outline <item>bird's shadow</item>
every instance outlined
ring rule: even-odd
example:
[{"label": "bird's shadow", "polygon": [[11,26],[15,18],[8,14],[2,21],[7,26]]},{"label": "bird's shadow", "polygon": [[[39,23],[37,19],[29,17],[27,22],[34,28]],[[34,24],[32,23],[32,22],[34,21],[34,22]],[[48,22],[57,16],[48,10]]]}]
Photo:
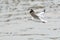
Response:
[{"label": "bird's shadow", "polygon": [[42,22],[40,20],[36,19],[28,19],[29,21],[40,22]]}]

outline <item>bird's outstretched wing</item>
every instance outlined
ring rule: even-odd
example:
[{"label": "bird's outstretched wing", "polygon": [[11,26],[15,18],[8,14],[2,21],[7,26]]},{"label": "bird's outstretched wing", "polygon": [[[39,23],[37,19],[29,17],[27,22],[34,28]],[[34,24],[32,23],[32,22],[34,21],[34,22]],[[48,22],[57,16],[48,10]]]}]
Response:
[{"label": "bird's outstretched wing", "polygon": [[44,14],[46,13],[42,12],[37,14],[36,15],[40,17],[44,17]]},{"label": "bird's outstretched wing", "polygon": [[47,22],[45,19],[45,14],[44,16],[45,12],[41,12],[41,13],[36,14],[42,22]]},{"label": "bird's outstretched wing", "polygon": [[44,16],[46,10],[44,9],[43,11],[37,14],[37,16],[41,17],[45,17]]}]

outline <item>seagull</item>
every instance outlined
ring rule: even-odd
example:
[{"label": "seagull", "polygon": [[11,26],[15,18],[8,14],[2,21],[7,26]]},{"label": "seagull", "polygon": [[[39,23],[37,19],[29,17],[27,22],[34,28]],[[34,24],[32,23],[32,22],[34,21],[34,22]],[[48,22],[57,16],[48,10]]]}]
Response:
[{"label": "seagull", "polygon": [[30,10],[30,14],[32,17],[32,19],[37,19],[44,23],[48,22],[45,20],[44,19],[45,9],[41,12],[37,14],[34,13],[36,12],[32,9]]}]

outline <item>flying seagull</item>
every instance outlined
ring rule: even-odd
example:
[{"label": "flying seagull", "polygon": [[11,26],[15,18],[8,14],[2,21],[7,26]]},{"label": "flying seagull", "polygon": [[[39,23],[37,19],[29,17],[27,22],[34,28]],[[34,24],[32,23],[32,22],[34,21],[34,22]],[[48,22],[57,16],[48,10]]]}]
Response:
[{"label": "flying seagull", "polygon": [[41,12],[37,14],[34,13],[36,12],[32,9],[31,8],[30,13],[32,17],[32,19],[37,19],[44,23],[48,22],[45,20],[44,19],[45,9]]}]

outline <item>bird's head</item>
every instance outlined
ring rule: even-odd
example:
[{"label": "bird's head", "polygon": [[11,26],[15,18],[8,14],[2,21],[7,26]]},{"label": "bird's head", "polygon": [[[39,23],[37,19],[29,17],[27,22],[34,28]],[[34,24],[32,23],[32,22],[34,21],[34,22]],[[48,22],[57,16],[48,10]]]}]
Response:
[{"label": "bird's head", "polygon": [[35,11],[32,9],[31,8],[30,13],[33,13]]}]

